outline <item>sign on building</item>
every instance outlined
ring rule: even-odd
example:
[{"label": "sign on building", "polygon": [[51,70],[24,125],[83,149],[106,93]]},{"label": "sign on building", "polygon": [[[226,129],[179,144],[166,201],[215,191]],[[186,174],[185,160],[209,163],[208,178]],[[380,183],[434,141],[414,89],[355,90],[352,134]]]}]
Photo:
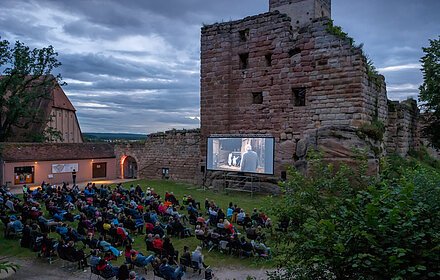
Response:
[{"label": "sign on building", "polygon": [[70,173],[75,169],[78,173],[78,163],[72,163],[70,164],[52,164],[52,173]]}]

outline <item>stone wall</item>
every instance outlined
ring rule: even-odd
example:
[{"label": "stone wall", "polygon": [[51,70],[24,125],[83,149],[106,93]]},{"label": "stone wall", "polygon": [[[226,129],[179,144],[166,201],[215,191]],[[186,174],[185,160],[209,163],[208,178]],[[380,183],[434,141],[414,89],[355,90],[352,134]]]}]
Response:
[{"label": "stone wall", "polygon": [[[148,135],[144,144],[134,143],[136,144],[119,144],[115,145],[115,153],[121,165],[121,159],[125,156],[131,156],[136,160],[138,174],[138,178],[158,179],[162,178],[162,168],[169,168],[169,179],[194,183],[198,183],[200,173],[203,174],[200,170],[200,152],[199,148],[200,140],[200,130],[172,130],[164,133],[157,133]],[[118,171],[118,177],[122,177],[120,168]]]},{"label": "stone wall", "polygon": [[411,149],[417,150],[421,142],[420,138],[419,117],[420,113],[416,101],[411,99],[399,103],[398,101],[389,101],[388,106],[389,110],[388,119],[386,125],[386,149],[388,154],[395,153],[405,157]]},{"label": "stone wall", "polygon": [[273,12],[273,11],[277,10],[281,13],[286,14],[290,17],[291,21],[291,25],[294,30],[310,23],[315,19],[323,17],[331,18],[331,0],[269,0],[269,11]]},{"label": "stone wall", "polygon": [[[369,84],[366,69],[366,61],[360,49],[353,48],[349,41],[337,37],[327,32],[329,19],[314,19],[312,23],[296,32],[292,30],[288,16],[275,11],[237,21],[202,27],[201,52],[201,131],[202,135],[201,154],[206,155],[205,138],[211,134],[269,134],[275,137],[275,175],[280,177],[280,172],[302,157],[303,151],[296,146],[315,133],[317,129],[328,126],[337,126],[357,127],[372,120],[376,111],[382,119],[387,118],[385,84],[376,88]],[[304,105],[299,102],[301,92],[306,94]]]}]

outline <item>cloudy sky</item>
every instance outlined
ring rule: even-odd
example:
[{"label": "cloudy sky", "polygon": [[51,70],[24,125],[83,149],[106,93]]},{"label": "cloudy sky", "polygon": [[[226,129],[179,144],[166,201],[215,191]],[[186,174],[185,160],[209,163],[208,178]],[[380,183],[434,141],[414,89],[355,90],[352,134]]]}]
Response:
[{"label": "cloudy sky", "polygon": [[[68,84],[64,89],[76,108],[82,132],[118,132],[149,133],[176,128],[193,128],[199,126],[199,111],[200,27],[204,24],[226,21],[266,12],[269,0],[63,0],[0,0],[0,38],[12,41],[19,40],[32,47],[54,46],[63,65],[60,70],[64,79]],[[440,0],[332,0],[333,18],[358,43],[365,43],[365,49],[381,73],[386,76],[389,99],[405,99],[410,96],[415,97],[422,79],[419,60],[422,55],[421,47],[428,45],[428,40],[440,36]]]}]

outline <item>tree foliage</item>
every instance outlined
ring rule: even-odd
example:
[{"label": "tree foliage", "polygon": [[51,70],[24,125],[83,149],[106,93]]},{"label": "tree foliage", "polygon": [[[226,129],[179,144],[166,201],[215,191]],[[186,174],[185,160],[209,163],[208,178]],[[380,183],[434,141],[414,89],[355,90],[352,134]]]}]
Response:
[{"label": "tree foliage", "polygon": [[289,229],[279,237],[279,249],[276,258],[282,269],[269,274],[269,279],[438,279],[440,275],[440,175],[437,170],[417,164],[409,166],[387,160],[382,161],[381,174],[377,178],[364,175],[366,164],[361,156],[353,169],[343,165],[336,169],[330,164],[324,164],[315,153],[310,160],[311,170],[306,177],[292,170],[289,179],[284,185],[285,195],[274,203],[270,213],[281,219],[290,218]]},{"label": "tree foliage", "polygon": [[440,36],[439,39],[430,40],[430,46],[423,48],[425,54],[421,59],[424,82],[420,87],[420,93],[419,98],[423,103],[423,107],[426,109],[428,125],[425,130],[426,135],[430,138],[431,142],[436,148],[440,148]]},{"label": "tree foliage", "polygon": [[[46,124],[49,120],[45,114],[39,107],[38,104],[42,100],[51,98],[50,94],[57,82],[61,82],[61,75],[56,76],[52,75],[53,70],[62,64],[57,60],[57,55],[52,46],[45,48],[37,49],[39,48],[32,49],[18,41],[13,46],[6,40],[0,40],[0,68],[1,72],[0,85],[0,142],[7,141],[18,130],[27,130],[34,124]],[[57,134],[47,130],[37,131],[38,135],[29,135],[29,141],[57,137]]]}]

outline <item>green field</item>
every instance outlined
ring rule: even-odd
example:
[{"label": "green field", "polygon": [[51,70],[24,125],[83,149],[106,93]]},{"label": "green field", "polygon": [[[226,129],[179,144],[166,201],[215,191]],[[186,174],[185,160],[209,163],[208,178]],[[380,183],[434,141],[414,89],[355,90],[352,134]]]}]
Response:
[{"label": "green field", "polygon": [[[140,180],[124,184],[125,187],[132,185],[136,186],[138,183],[144,190],[148,187],[154,188],[155,191],[163,197],[166,191],[171,192],[181,201],[184,194],[191,194],[193,198],[200,202],[203,210],[205,198],[212,200],[226,212],[229,202],[236,204],[245,209],[247,213],[251,212],[254,208],[263,208],[271,202],[266,196],[258,195],[253,195],[253,197],[248,193],[237,192],[221,193],[208,190],[204,190],[191,185],[162,180]],[[211,253],[204,249],[205,263],[215,267],[220,267],[230,265],[243,265],[253,267],[273,267],[272,261],[266,261],[255,258],[247,259],[243,259],[225,254],[220,253],[214,249]],[[25,257],[35,257],[36,253],[26,248],[20,248],[18,239],[12,240],[5,240],[2,233],[0,240],[0,256]],[[174,246],[179,252],[183,252],[183,246],[186,245],[193,251],[200,242],[194,237],[182,239],[174,238],[172,240]],[[144,235],[135,236],[134,248],[146,254],[146,247],[144,241]],[[114,264],[120,264],[124,262],[123,258],[119,258]],[[60,237],[55,232],[50,235],[55,238]],[[3,224],[0,228],[3,232]],[[242,227],[238,227],[240,231]]]}]

